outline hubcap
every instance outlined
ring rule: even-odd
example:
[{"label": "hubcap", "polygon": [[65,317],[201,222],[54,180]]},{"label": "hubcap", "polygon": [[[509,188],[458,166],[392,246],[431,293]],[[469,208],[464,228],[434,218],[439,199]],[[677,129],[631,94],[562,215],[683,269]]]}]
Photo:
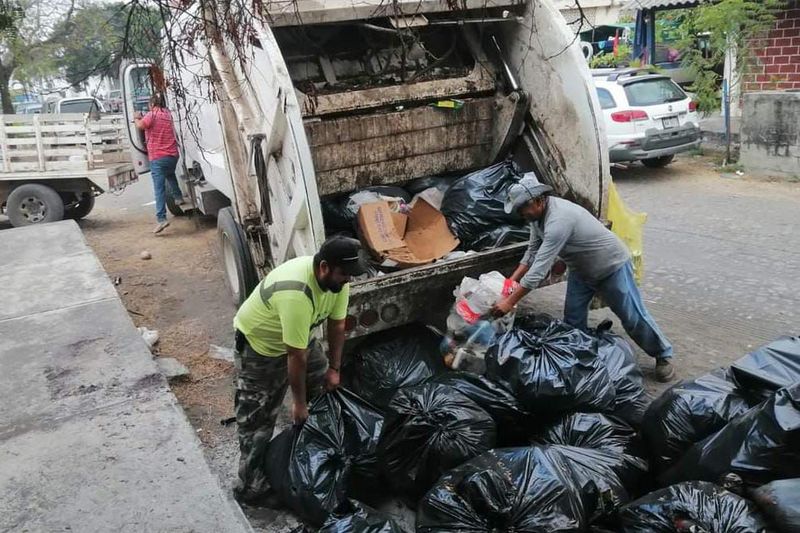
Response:
[{"label": "hubcap", "polygon": [[225,266],[226,274],[228,278],[229,285],[236,298],[238,299],[240,292],[238,273],[236,265],[235,252],[232,244],[228,235],[223,234],[222,244],[223,250],[223,255]]},{"label": "hubcap", "polygon": [[19,210],[23,216],[28,222],[33,223],[40,222],[45,219],[47,212],[46,204],[42,200],[32,196],[24,198],[19,207]]}]

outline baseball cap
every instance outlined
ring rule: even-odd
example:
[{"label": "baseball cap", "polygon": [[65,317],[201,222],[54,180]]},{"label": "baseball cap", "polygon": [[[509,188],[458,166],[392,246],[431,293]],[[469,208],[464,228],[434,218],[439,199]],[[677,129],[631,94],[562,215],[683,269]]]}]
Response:
[{"label": "baseball cap", "polygon": [[365,273],[367,269],[366,261],[363,256],[362,247],[360,241],[353,238],[342,236],[333,236],[325,241],[320,248],[319,253],[320,260],[325,260],[331,267],[338,267],[346,274],[353,276],[357,276]]},{"label": "baseball cap", "polygon": [[540,183],[533,172],[528,172],[523,175],[519,182],[509,187],[507,197],[504,203],[504,211],[509,214],[515,212],[527,202],[553,190],[551,186]]}]

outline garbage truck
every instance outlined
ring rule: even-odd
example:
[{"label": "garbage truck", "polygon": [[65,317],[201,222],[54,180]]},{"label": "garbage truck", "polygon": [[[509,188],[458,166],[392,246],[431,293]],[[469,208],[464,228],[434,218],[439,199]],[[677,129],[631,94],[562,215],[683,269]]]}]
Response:
[{"label": "garbage truck", "polygon": [[[147,104],[146,79],[166,78],[168,105],[172,110],[182,150],[179,181],[201,212],[216,215],[225,274],[236,304],[241,303],[270,268],[291,258],[314,253],[327,236],[320,203],[326,197],[378,185],[401,185],[416,178],[439,175],[456,176],[511,158],[522,171],[533,171],[559,193],[603,217],[610,176],[602,117],[591,77],[577,40],[550,0],[462,0],[458,1],[298,0],[291,2],[268,1],[252,4],[265,11],[249,19],[247,33],[226,22],[232,18],[207,6],[193,6],[165,30],[173,41],[190,33],[193,41],[178,54],[167,54],[163,74],[155,75],[150,64],[133,62],[122,66],[122,82],[127,118]],[[520,259],[527,244],[519,243],[353,282],[346,328],[351,339],[416,320],[440,321],[446,314],[454,288],[465,277],[489,271],[509,271]],[[145,171],[147,164],[139,131],[129,128],[138,173]],[[191,33],[187,26],[204,20],[207,31]],[[434,104],[450,101],[451,109]],[[167,206],[178,215],[180,206]]]}]

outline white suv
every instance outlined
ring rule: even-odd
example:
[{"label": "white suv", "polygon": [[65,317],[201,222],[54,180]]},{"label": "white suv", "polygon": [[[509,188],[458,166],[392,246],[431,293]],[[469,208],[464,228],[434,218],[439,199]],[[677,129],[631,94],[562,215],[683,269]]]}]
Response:
[{"label": "white suv", "polygon": [[700,146],[701,138],[696,103],[668,76],[657,74],[654,70],[645,68],[629,68],[625,69],[599,69],[591,71],[604,116],[611,163],[641,160],[647,167],[662,167],[674,160],[674,154]]}]

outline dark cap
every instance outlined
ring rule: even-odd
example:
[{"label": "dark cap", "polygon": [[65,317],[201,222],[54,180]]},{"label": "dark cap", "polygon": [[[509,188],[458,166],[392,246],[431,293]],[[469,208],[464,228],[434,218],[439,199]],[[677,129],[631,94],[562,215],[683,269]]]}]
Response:
[{"label": "dark cap", "polygon": [[349,237],[341,236],[333,236],[325,241],[320,248],[318,255],[320,259],[325,261],[332,267],[338,267],[345,273],[352,276],[357,276],[363,274],[367,271],[367,265],[362,253],[362,247],[360,241]]}]

